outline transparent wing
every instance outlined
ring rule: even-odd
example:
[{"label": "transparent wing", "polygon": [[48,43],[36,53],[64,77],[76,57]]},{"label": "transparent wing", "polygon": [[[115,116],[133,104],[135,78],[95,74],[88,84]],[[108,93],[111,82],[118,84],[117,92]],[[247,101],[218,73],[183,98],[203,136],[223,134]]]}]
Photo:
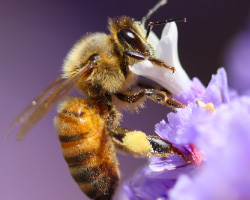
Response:
[{"label": "transparent wing", "polygon": [[32,127],[47,114],[50,109],[64,97],[70,93],[74,88],[75,83],[83,76],[87,73],[93,68],[93,64],[91,62],[90,64],[86,66],[79,70],[79,71],[69,78],[65,79],[61,78],[59,78],[45,89],[29,106],[20,114],[12,124],[9,129],[7,134],[9,135],[13,130],[16,126],[20,125],[18,132],[17,138],[18,140],[22,140],[27,134]]}]

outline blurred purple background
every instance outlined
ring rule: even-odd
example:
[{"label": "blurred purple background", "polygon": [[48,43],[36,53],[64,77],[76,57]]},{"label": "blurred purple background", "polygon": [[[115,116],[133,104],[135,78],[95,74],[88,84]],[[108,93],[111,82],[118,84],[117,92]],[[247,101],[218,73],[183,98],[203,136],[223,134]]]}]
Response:
[{"label": "blurred purple background", "polygon": [[[67,166],[63,158],[54,128],[52,120],[56,113],[54,109],[40,122],[22,142],[17,142],[14,134],[5,140],[6,131],[14,118],[49,84],[59,76],[63,58],[74,43],[86,32],[107,32],[107,17],[113,17],[123,15],[128,15],[140,20],[145,13],[154,5],[156,1],[144,0],[133,0],[119,1],[115,0],[103,1],[88,0],[74,1],[68,1],[62,0],[58,1],[12,0],[0,0],[0,81],[1,101],[0,170],[0,199],[7,200],[50,200],[87,199],[84,194],[80,191],[68,172]],[[205,85],[209,82],[212,73],[216,72],[217,68],[223,65],[223,56],[226,48],[231,39],[246,25],[250,9],[250,1],[240,0],[234,3],[230,3],[226,0],[195,1],[179,0],[169,0],[168,5],[161,9],[152,17],[152,21],[161,20],[176,17],[187,17],[188,23],[178,23],[179,33],[179,56],[183,66],[191,78],[195,76],[199,77]],[[122,124],[129,128],[142,130],[151,135],[154,131],[154,125],[164,118],[168,109],[153,103],[147,102],[147,108],[138,114],[125,114]],[[119,154],[120,165],[123,181],[147,161]],[[159,35],[163,27],[155,27],[154,31]]]}]

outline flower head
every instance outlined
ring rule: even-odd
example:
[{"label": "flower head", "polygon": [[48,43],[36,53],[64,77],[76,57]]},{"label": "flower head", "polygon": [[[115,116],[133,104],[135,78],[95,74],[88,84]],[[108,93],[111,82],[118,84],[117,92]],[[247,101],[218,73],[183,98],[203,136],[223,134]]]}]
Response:
[{"label": "flower head", "polygon": [[218,107],[212,116],[205,113],[201,113],[195,117],[191,127],[196,128],[197,135],[193,142],[197,147],[198,149],[202,150],[206,157],[206,161],[202,169],[193,176],[184,175],[180,176],[175,187],[170,192],[170,199],[204,199],[205,196],[208,199],[250,199],[250,193],[249,189],[250,183],[250,160],[249,156],[250,150],[250,130],[249,126],[250,120],[250,97],[243,97],[232,100],[229,104],[224,104]]},{"label": "flower head", "polygon": [[[180,109],[176,112],[167,114],[167,121],[163,120],[156,125],[155,129],[157,134],[162,138],[170,142],[186,156],[191,158],[192,163],[187,163],[177,155],[170,156],[167,158],[151,158],[149,166],[143,169],[131,180],[126,183],[124,187],[130,199],[138,200],[143,199],[151,200],[156,199],[224,199],[249,199],[250,197],[250,164],[250,97],[241,97],[232,92],[228,87],[226,71],[222,68],[218,70],[217,74],[213,76],[207,88],[196,77],[192,81],[186,76],[184,71],[180,70],[181,66],[177,58],[172,46],[172,54],[167,50],[163,48],[155,52],[167,52],[169,63],[175,64],[176,70],[180,72],[179,75],[171,79],[167,77],[169,70],[163,69],[167,72],[160,72],[159,67],[155,67],[147,62],[142,62],[131,67],[138,74],[143,75],[157,82],[172,92],[175,98],[186,104],[185,108]],[[165,40],[162,38],[156,48],[164,47]],[[187,83],[186,88],[179,78],[184,76]],[[178,84],[177,90],[174,90],[173,83]],[[173,24],[164,29],[171,30],[170,26],[177,27]],[[150,68],[150,73],[146,72],[145,67]]]}]

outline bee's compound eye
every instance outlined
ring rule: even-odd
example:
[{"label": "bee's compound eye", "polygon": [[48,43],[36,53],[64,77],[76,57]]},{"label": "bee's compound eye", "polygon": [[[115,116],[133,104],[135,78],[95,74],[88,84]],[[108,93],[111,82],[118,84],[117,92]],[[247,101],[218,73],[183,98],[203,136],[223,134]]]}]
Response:
[{"label": "bee's compound eye", "polygon": [[139,50],[143,52],[145,51],[145,47],[138,35],[133,31],[129,29],[120,29],[117,34],[118,37],[121,42],[127,41],[126,42],[127,44],[133,48]]},{"label": "bee's compound eye", "polygon": [[136,39],[136,36],[135,35],[131,30],[127,29],[122,29],[118,32],[118,36],[122,37],[124,39],[129,43]]}]

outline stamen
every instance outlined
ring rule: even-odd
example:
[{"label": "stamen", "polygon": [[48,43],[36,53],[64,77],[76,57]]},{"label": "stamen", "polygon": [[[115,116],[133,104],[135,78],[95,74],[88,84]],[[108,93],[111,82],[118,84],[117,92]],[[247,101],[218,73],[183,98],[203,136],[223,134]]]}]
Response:
[{"label": "stamen", "polygon": [[198,101],[196,102],[199,107],[204,108],[204,109],[210,111],[208,112],[213,113],[215,109],[215,108],[212,102],[210,102],[206,104],[205,103],[201,101]]}]

